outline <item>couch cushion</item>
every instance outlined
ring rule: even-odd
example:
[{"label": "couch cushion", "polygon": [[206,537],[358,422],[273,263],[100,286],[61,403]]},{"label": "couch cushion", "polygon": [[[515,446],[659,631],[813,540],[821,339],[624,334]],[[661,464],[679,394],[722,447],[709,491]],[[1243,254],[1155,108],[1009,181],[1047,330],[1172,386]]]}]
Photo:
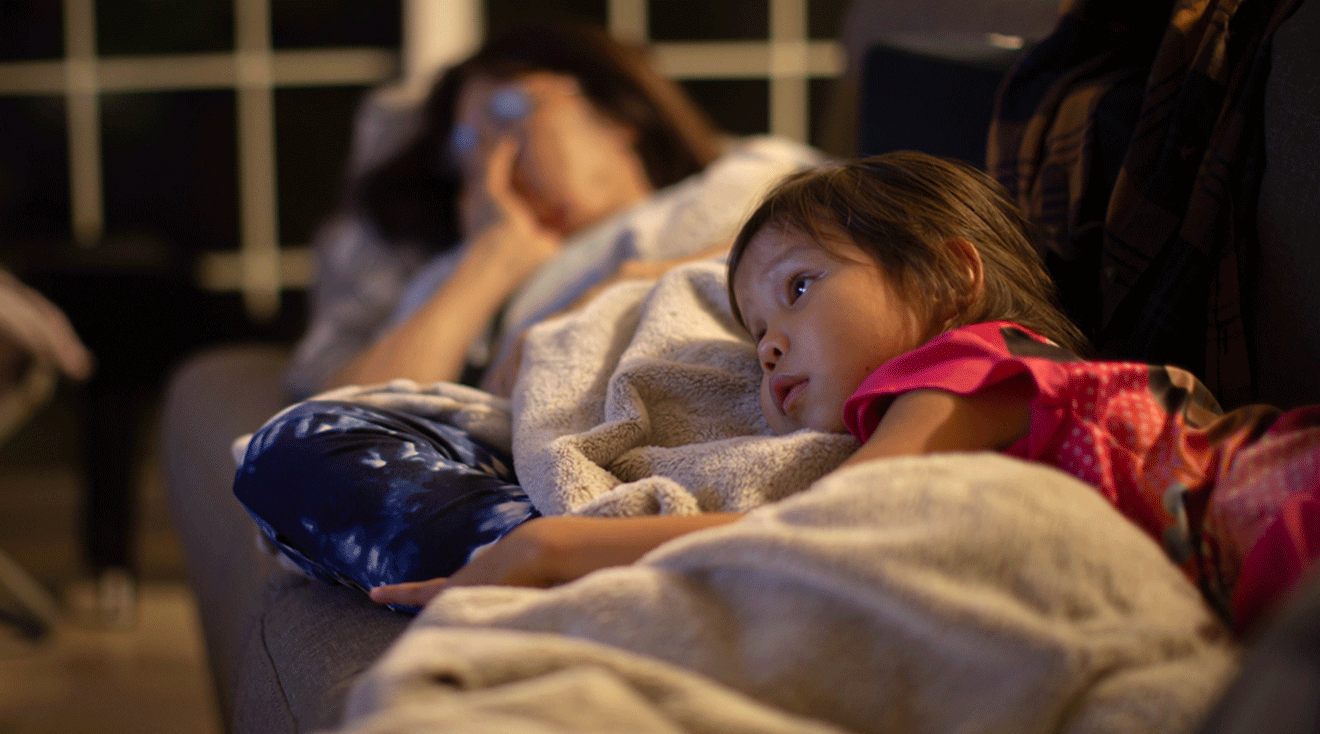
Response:
[{"label": "couch cushion", "polygon": [[236,671],[231,730],[237,733],[303,733],[338,725],[346,695],[359,674],[375,661],[413,618],[374,604],[357,591],[316,581],[286,570],[272,575],[257,622],[247,640]]}]

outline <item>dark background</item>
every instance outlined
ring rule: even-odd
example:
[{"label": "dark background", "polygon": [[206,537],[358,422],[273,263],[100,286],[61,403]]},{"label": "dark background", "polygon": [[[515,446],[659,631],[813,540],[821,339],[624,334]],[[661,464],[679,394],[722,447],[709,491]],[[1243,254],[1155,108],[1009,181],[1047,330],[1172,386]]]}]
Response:
[{"label": "dark background", "polygon": [[[193,290],[193,270],[201,252],[236,250],[239,239],[236,94],[233,89],[102,93],[100,103],[105,227],[103,241],[88,250],[72,245],[65,100],[61,95],[0,96],[0,262],[46,288],[72,272],[85,279],[95,274],[132,272],[172,283],[159,297],[180,295],[169,288]],[[280,244],[305,245],[337,201],[354,111],[366,87],[346,86],[277,88],[274,94]],[[96,0],[96,45],[101,57],[225,52],[234,50],[233,0]],[[271,0],[272,45],[278,50],[329,47],[375,47],[398,50],[402,38],[400,0]],[[300,333],[306,317],[303,293],[287,290],[277,318],[257,323],[244,313],[238,294],[197,291],[155,323],[137,322],[130,330],[152,332],[157,349],[174,355],[207,343],[235,339],[291,340]],[[687,0],[652,0],[648,20],[653,41],[764,40],[769,29],[768,0],[728,0],[702,4],[698,14]],[[6,0],[0,7],[0,61],[54,60],[64,55],[60,3],[49,0]],[[769,83],[763,79],[688,80],[682,83],[724,129],[741,134],[767,131]],[[522,19],[566,17],[606,22],[606,0],[489,0],[486,4],[487,31],[494,32]],[[836,38],[845,0],[815,0],[809,4],[809,34],[816,39]],[[61,305],[82,312],[81,300],[96,299],[90,310],[104,314],[116,298],[112,284],[109,293],[61,296]],[[821,79],[811,82],[812,121],[818,123],[828,102],[830,81]],[[129,330],[130,324],[109,324],[108,331]]]}]

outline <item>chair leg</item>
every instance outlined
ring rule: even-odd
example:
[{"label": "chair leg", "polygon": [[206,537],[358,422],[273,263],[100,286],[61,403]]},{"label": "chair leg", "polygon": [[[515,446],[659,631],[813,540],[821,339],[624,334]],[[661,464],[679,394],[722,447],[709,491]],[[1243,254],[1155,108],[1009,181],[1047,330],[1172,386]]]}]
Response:
[{"label": "chair leg", "polygon": [[24,636],[34,640],[45,636],[53,626],[58,616],[58,605],[52,596],[6,553],[0,550],[0,589],[17,602],[19,608],[11,613],[0,615],[0,619],[14,624]]},{"label": "chair leg", "polygon": [[136,618],[137,564],[135,554],[139,442],[144,424],[148,418],[150,399],[143,391],[114,384],[100,384],[95,379],[84,388],[82,415],[84,484],[82,520],[82,537],[84,561],[94,581],[94,597],[87,611],[101,624],[116,627],[132,626]]}]

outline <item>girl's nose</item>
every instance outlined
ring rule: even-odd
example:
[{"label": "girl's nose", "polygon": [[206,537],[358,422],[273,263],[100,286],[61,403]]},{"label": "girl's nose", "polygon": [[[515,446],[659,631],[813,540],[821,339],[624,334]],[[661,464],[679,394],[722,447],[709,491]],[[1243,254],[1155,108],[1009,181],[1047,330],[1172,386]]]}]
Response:
[{"label": "girl's nose", "polygon": [[773,371],[778,362],[782,357],[784,353],[784,339],[777,337],[773,337],[767,334],[760,342],[757,347],[758,355],[759,359],[764,370],[768,372]]}]

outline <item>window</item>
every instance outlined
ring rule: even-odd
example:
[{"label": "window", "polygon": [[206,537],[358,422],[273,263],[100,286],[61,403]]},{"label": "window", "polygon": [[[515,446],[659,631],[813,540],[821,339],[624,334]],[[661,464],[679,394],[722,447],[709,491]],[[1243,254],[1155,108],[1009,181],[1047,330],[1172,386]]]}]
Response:
[{"label": "window", "polygon": [[154,236],[197,263],[196,284],[210,291],[241,293],[245,311],[255,323],[277,316],[284,292],[304,288],[310,276],[309,239],[337,201],[354,111],[364,93],[420,66],[409,57],[426,33],[406,34],[406,19],[431,17],[417,10],[432,2],[478,8],[487,28],[497,29],[517,18],[564,16],[601,21],[622,37],[652,42],[659,70],[682,82],[719,124],[733,133],[771,133],[812,142],[827,83],[842,71],[842,54],[834,40],[845,0],[732,0],[704,5],[700,15],[687,0],[194,0],[6,0],[0,12],[0,126],[8,132],[0,144],[0,242],[37,241],[94,249],[117,237]]}]

